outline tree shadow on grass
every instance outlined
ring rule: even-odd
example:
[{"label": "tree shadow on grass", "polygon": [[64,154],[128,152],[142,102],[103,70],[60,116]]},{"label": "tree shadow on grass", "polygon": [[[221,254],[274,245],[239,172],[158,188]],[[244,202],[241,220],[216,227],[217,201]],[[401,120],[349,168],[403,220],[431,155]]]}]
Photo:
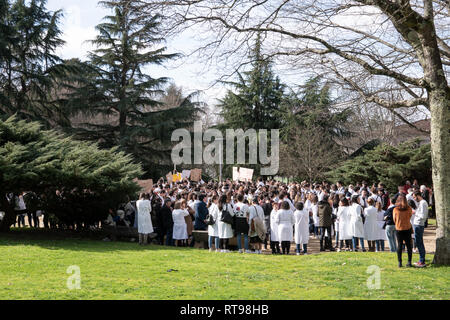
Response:
[{"label": "tree shadow on grass", "polygon": [[33,229],[14,229],[7,233],[0,233],[0,247],[21,246],[35,246],[51,250],[85,251],[88,252],[97,252],[132,251],[139,252],[160,250],[171,251],[206,250],[201,248],[179,247],[159,245],[153,241],[152,244],[141,246],[137,242],[125,241],[102,241],[105,237],[104,233],[92,231],[88,232],[64,231],[44,229]]}]

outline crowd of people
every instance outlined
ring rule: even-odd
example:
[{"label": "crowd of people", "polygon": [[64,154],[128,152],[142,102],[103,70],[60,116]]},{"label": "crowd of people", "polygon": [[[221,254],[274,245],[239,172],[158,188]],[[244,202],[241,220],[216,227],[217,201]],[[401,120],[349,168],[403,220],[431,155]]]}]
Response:
[{"label": "crowd of people", "polygon": [[303,183],[285,183],[274,181],[264,181],[260,178],[255,182],[240,182],[227,180],[223,182],[195,183],[185,180],[175,183],[168,183],[161,179],[152,189],[150,193],[141,193],[139,200],[123,204],[117,214],[112,214],[109,219],[110,224],[120,221],[126,225],[134,226],[138,229],[140,245],[148,244],[148,235],[156,233],[158,243],[162,245],[195,246],[194,230],[207,231],[209,251],[230,252],[230,239],[236,237],[237,249],[240,253],[262,253],[262,245],[266,250],[269,246],[273,254],[290,254],[291,243],[295,242],[297,255],[308,254],[308,244],[311,238],[318,238],[320,245],[320,251],[384,251],[386,239],[391,252],[397,252],[399,266],[402,267],[402,251],[406,247],[408,259],[407,266],[412,266],[412,251],[418,250],[421,258],[415,265],[419,267],[425,267],[425,249],[422,236],[427,223],[429,205],[432,201],[432,189],[408,181],[404,186],[399,187],[397,193],[390,195],[382,183],[370,186],[364,182],[353,185],[345,186],[339,181],[334,184],[324,182],[315,184]]}]

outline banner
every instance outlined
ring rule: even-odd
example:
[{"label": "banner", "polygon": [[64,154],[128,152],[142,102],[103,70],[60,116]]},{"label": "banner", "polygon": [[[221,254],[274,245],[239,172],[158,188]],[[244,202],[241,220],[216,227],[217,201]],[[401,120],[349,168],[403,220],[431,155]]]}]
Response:
[{"label": "banner", "polygon": [[233,169],[232,177],[233,181],[238,181],[239,179],[239,169],[240,168],[236,167],[231,168]]},{"label": "banner", "polygon": [[189,179],[191,174],[191,170],[183,170],[181,174],[182,179]]},{"label": "banner", "polygon": [[191,181],[193,181],[197,182],[201,180],[202,170],[203,169],[192,169],[191,171],[190,178],[191,176]]},{"label": "banner", "polygon": [[177,182],[182,180],[182,176],[181,173],[177,173],[172,175],[173,182]]},{"label": "banner", "polygon": [[144,180],[140,180],[136,178],[132,180],[137,183],[141,188],[142,193],[143,192],[147,192],[147,193],[151,192],[153,185],[153,181],[152,179]]},{"label": "banner", "polygon": [[245,168],[239,168],[239,180],[244,181],[251,181],[252,179],[254,169]]}]

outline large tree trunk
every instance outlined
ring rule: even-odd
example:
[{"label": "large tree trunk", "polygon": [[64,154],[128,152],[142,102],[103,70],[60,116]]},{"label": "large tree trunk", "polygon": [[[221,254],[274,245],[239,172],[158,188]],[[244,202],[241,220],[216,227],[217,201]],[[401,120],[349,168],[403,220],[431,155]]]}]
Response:
[{"label": "large tree trunk", "polygon": [[450,265],[450,92],[449,87],[429,92],[431,115],[431,132],[433,187],[435,198],[437,224],[436,239],[436,250],[433,263],[446,265]]}]

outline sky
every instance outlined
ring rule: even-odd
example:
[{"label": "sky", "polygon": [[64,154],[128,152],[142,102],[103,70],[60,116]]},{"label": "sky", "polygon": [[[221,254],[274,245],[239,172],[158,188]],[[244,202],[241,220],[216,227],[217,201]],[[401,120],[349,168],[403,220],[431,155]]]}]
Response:
[{"label": "sky", "polygon": [[[104,16],[111,14],[109,10],[99,6],[96,0],[48,0],[47,5],[47,9],[51,11],[62,9],[64,13],[64,17],[61,22],[61,28],[63,32],[62,38],[67,43],[56,51],[63,59],[78,58],[85,61],[88,52],[96,49],[87,41],[94,39],[97,34],[95,27],[97,24],[101,23]],[[177,86],[181,86],[186,94],[198,90],[202,90],[201,100],[207,103],[211,106],[217,103],[216,99],[224,97],[227,89],[217,84],[213,86],[214,82],[221,76],[215,70],[207,69],[205,65],[197,62],[195,57],[188,58],[182,58],[175,61],[168,61],[162,66],[150,66],[145,70],[153,77],[169,77]],[[184,54],[194,47],[194,41],[187,33],[166,43],[167,49],[166,53],[180,53]]]}]

